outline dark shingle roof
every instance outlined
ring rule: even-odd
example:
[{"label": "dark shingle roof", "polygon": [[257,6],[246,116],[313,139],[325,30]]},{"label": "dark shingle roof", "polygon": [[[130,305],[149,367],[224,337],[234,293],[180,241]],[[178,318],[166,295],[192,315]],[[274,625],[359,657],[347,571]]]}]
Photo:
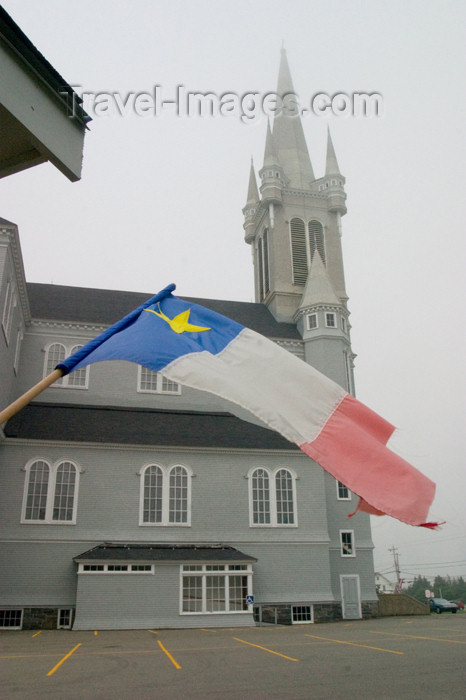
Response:
[{"label": "dark shingle roof", "polygon": [[56,96],[63,100],[63,93],[65,92],[69,95],[70,103],[75,107],[73,117],[77,119],[84,124],[92,119],[82,109],[82,99],[75,93],[71,87],[58,72],[33,44],[31,41],[9,15],[4,8],[0,6],[0,36],[3,41],[12,47],[16,54],[20,56],[25,65],[38,74],[47,85],[52,89]]},{"label": "dark shingle roof", "polygon": [[239,419],[228,413],[135,409],[62,404],[42,403],[37,402],[28,405],[8,421],[4,430],[7,437],[20,439],[141,445],[193,447],[205,447],[286,450],[298,448],[274,431]]},{"label": "dark shingle roof", "polygon": [[[28,283],[27,286],[32,316],[35,319],[97,324],[109,326],[152,297],[154,293],[142,293],[66,286],[37,283]],[[265,305],[257,303],[183,297],[183,299],[202,305],[268,337],[300,340],[301,338],[294,324],[277,322],[268,310]]]},{"label": "dark shingle roof", "polygon": [[158,544],[140,544],[104,543],[93,548],[74,558],[74,561],[146,561],[194,561],[199,562],[203,561],[242,562],[250,562],[257,561],[257,559],[243,553],[228,545]]}]

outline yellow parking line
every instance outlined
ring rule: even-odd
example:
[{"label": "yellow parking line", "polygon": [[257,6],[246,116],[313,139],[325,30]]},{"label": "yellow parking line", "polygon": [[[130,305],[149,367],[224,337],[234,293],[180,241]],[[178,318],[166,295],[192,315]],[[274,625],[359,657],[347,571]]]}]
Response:
[{"label": "yellow parking line", "polygon": [[158,634],[158,632],[153,630],[148,630],[149,632],[154,634]]},{"label": "yellow parking line", "polygon": [[159,639],[158,643],[160,647],[168,657],[177,669],[181,669],[181,667],[176,661],[170,653],[163,645]]},{"label": "yellow parking line", "polygon": [[342,644],[351,645],[374,650],[381,651],[394,654],[403,655],[404,652],[385,649],[367,645],[360,644],[358,643],[334,639],[318,636],[307,634],[305,636],[316,639]]},{"label": "yellow parking line", "polygon": [[208,628],[200,628],[200,631],[209,632],[215,632],[216,630]]},{"label": "yellow parking line", "polygon": [[238,638],[234,637],[235,640],[254,647],[264,650],[272,654],[280,656],[289,660],[297,662],[299,660],[295,658],[291,657],[285,655],[267,648]]},{"label": "yellow parking line", "polygon": [[97,636],[98,635],[98,631],[96,630],[94,630],[94,635]]},{"label": "yellow parking line", "polygon": [[376,634],[380,634],[390,636],[394,636],[406,638],[425,640],[458,644],[466,644],[466,641],[452,640],[441,638],[422,636],[418,636],[405,634],[384,632],[371,631],[371,633]]},{"label": "yellow parking line", "polygon": [[41,634],[41,631],[40,631],[36,632],[36,633],[31,636],[34,637],[35,637]]},{"label": "yellow parking line", "polygon": [[79,643],[52,668],[47,674],[47,676],[50,676],[54,674],[57,669],[61,666],[63,662],[69,658],[81,645],[81,643]]}]

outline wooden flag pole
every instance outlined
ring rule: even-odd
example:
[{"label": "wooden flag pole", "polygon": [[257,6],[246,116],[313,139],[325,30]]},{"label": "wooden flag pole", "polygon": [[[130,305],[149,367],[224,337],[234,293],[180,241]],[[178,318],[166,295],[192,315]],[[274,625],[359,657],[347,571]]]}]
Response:
[{"label": "wooden flag pole", "polygon": [[64,375],[63,369],[55,369],[52,373],[47,376],[21,396],[0,412],[0,425],[12,417],[49,386]]}]

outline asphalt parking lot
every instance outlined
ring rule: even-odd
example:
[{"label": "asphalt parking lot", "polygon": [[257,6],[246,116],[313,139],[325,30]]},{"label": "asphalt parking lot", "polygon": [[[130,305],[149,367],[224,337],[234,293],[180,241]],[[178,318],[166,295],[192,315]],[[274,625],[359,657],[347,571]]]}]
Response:
[{"label": "asphalt parking lot", "polygon": [[2,700],[47,699],[137,700],[212,699],[222,698],[241,699],[366,699],[464,699],[466,695],[466,614],[418,616],[325,624],[269,627],[182,630],[90,631],[13,631],[0,633],[0,695]]}]

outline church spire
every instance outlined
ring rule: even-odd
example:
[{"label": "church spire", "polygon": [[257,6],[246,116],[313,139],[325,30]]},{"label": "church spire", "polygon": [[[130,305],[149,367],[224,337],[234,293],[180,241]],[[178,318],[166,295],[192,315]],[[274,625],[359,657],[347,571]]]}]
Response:
[{"label": "church spire", "polygon": [[334,148],[331,136],[329,126],[327,129],[327,144],[326,167],[326,171],[325,175],[340,174],[340,172]]},{"label": "church spire", "polygon": [[247,197],[247,204],[255,204],[259,202],[259,194],[255,175],[254,166],[252,158],[251,159],[250,173],[249,180],[248,190]]},{"label": "church spire", "polygon": [[282,110],[277,112],[274,118],[273,131],[273,140],[277,156],[291,187],[301,189],[309,189],[311,183],[315,179],[305,139],[299,111],[299,100],[294,90],[285,50],[282,49],[277,89],[277,93],[283,104]]},{"label": "church spire", "polygon": [[278,159],[274,145],[273,137],[270,125],[270,121],[268,121],[267,124],[266,142],[265,144],[264,159],[263,166],[274,166],[278,164]]}]

